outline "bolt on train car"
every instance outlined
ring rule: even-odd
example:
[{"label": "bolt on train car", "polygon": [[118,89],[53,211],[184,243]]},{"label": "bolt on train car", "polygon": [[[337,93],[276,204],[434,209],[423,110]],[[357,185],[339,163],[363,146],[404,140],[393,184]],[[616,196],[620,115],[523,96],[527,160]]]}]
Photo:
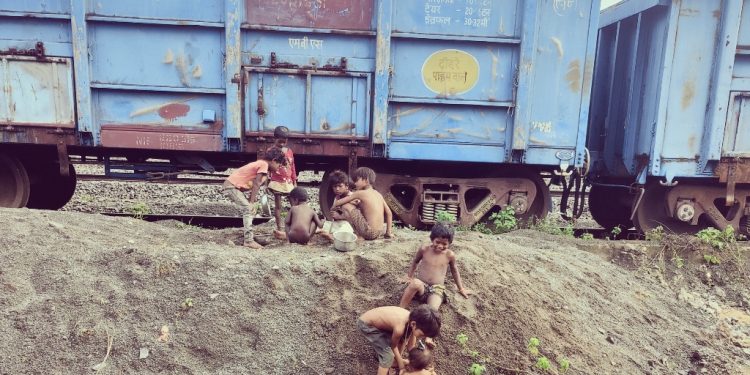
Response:
[{"label": "bolt on train car", "polygon": [[[432,223],[440,210],[454,214],[462,226],[473,224],[510,205],[521,219],[544,216],[550,207],[550,191],[542,176],[569,189],[576,180],[576,198],[591,183],[590,209],[599,223],[649,228],[669,217],[669,229],[746,225],[747,210],[741,136],[748,126],[741,115],[742,91],[743,1],[626,1],[600,17],[598,0],[425,0],[402,2],[391,0],[168,0],[158,1],[74,0],[0,1],[0,83],[0,206],[56,209],[68,202],[75,188],[76,176],[68,156],[96,157],[104,161],[106,174],[124,178],[148,178],[188,171],[218,171],[252,160],[271,145],[275,126],[288,126],[299,170],[329,171],[367,165],[379,173],[375,184],[403,223],[420,227]],[[716,217],[701,199],[711,190],[726,200],[717,210],[737,213],[725,222],[705,222],[704,216]],[[693,85],[687,108],[683,108],[677,92],[689,77]],[[319,192],[322,207],[331,203],[331,192],[325,175]],[[668,192],[697,186],[702,195],[678,193],[673,208]],[[699,146],[686,147],[689,131]],[[735,207],[727,209],[730,186]]]}]

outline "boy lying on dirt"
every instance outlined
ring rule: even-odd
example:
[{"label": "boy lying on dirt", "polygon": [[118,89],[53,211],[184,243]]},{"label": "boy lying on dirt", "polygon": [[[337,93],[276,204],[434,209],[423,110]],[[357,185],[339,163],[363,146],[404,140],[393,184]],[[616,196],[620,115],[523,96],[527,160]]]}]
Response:
[{"label": "boy lying on dirt", "polygon": [[[446,288],[444,284],[448,268],[449,266],[459,292],[466,299],[472,292],[464,288],[459,272],[456,266],[456,254],[448,248],[452,243],[454,235],[453,228],[441,223],[437,223],[433,226],[430,236],[431,244],[421,246],[412,261],[406,279],[408,284],[401,299],[400,307],[407,308],[416,295],[421,303],[426,303],[437,311],[446,298]],[[420,269],[419,276],[415,279],[414,274],[418,265]]]},{"label": "boy lying on dirt", "polygon": [[375,181],[376,175],[372,169],[365,167],[361,167],[356,170],[352,176],[357,190],[348,196],[334,202],[332,210],[350,203],[354,204],[358,201],[358,208],[343,209],[343,215],[331,213],[335,220],[343,219],[349,222],[354,229],[356,234],[366,240],[373,240],[379,237],[383,232],[383,222],[386,221],[385,238],[392,238],[392,213],[381,194],[373,188],[371,184]]},{"label": "boy lying on dirt", "polygon": [[289,199],[292,206],[289,211],[285,221],[285,235],[290,243],[296,243],[306,245],[314,234],[317,228],[323,225],[316,212],[307,204],[308,196],[306,191],[300,187],[295,187],[289,194]]},{"label": "boy lying on dirt", "polygon": [[[319,230],[319,234],[330,241],[333,241],[333,234],[337,232],[347,232],[354,233],[354,230],[348,222],[342,219],[344,210],[356,209],[356,206],[352,203],[348,203],[334,211],[339,220],[329,220],[324,223],[322,229]],[[334,202],[350,195],[352,191],[350,191],[352,183],[347,174],[337,169],[336,171],[332,172],[329,178],[333,191],[335,195]]]},{"label": "boy lying on dirt", "polygon": [[392,306],[378,307],[363,313],[357,321],[357,326],[376,351],[379,361],[377,375],[386,375],[395,362],[399,369],[399,374],[403,374],[409,361],[402,358],[402,353],[415,347],[418,339],[425,337],[436,337],[439,333],[441,325],[440,313],[426,305],[420,305],[410,312],[400,307]]}]

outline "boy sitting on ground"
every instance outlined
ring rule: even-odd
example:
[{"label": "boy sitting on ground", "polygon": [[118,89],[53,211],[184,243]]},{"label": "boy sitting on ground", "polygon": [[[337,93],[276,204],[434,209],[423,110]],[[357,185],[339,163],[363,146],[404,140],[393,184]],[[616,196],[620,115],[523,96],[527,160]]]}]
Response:
[{"label": "boy sitting on ground", "polygon": [[[320,235],[333,242],[333,234],[337,232],[347,232],[354,233],[354,231],[350,224],[345,220],[342,220],[343,214],[343,210],[357,209],[351,202],[336,210],[335,216],[340,220],[329,220],[324,223],[322,229],[319,231]],[[350,195],[352,183],[347,174],[337,169],[336,171],[332,172],[329,179],[332,189],[335,195],[334,202]]]},{"label": "boy sitting on ground", "polygon": [[[466,299],[472,292],[464,288],[459,272],[456,266],[456,254],[448,248],[452,243],[454,235],[454,229],[442,223],[437,223],[433,226],[430,236],[431,244],[422,246],[418,250],[411,263],[407,276],[408,285],[401,299],[400,306],[406,309],[416,295],[421,303],[426,303],[437,311],[446,298],[446,288],[444,284],[448,268],[449,266],[459,292]],[[418,265],[419,267],[419,277],[413,277]]]},{"label": "boy sitting on ground", "polygon": [[[381,194],[372,187],[376,177],[375,173],[372,169],[365,167],[360,167],[352,175],[357,190],[346,197],[339,199],[334,202],[332,210],[334,210],[338,207],[343,207],[343,213],[340,217],[332,211],[332,216],[336,219],[342,218],[348,221],[354,229],[356,234],[366,240],[373,240],[379,237],[383,232],[383,223],[385,218],[386,223],[385,234],[386,238],[392,238],[392,213]],[[358,204],[358,209],[350,207],[347,210],[344,206],[349,203]]]},{"label": "boy sitting on ground", "polygon": [[289,194],[289,199],[292,206],[287,215],[285,222],[285,233],[286,237],[290,243],[296,243],[306,245],[314,234],[317,228],[323,225],[316,212],[307,204],[308,196],[306,191],[300,187],[295,187]]},{"label": "boy sitting on ground", "polygon": [[426,305],[421,305],[410,312],[405,309],[394,306],[388,306],[375,308],[362,314],[357,322],[358,329],[364,334],[376,351],[379,360],[378,375],[386,375],[395,362],[401,373],[409,362],[402,357],[402,353],[414,347],[418,339],[425,337],[436,337],[439,333],[441,325],[440,313]]}]

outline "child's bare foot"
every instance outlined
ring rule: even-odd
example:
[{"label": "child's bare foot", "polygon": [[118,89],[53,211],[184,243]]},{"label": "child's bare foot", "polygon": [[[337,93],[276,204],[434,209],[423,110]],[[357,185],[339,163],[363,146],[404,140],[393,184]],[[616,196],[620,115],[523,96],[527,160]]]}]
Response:
[{"label": "child's bare foot", "polygon": [[261,245],[254,240],[249,242],[244,243],[243,247],[244,246],[253,249],[261,249],[264,247]]},{"label": "child's bare foot", "polygon": [[279,230],[274,230],[273,234],[274,238],[281,240],[283,240],[287,238],[285,233]]}]

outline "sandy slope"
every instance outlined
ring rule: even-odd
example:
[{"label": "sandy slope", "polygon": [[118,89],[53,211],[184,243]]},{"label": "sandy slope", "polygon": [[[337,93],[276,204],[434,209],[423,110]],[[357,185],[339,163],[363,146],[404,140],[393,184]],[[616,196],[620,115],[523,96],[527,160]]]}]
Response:
[{"label": "sandy slope", "polygon": [[[97,373],[252,374],[370,374],[376,367],[375,355],[354,327],[356,316],[371,307],[397,303],[403,286],[397,280],[404,274],[416,246],[427,239],[426,233],[400,230],[396,240],[371,242],[352,253],[341,254],[321,244],[307,247],[276,244],[262,251],[250,251],[234,245],[241,233],[237,230],[210,231],[172,223],[158,224],[79,213],[0,209],[0,361],[0,374],[37,373],[53,374],[92,373],[91,367],[103,361],[109,336],[113,339],[107,365]],[[750,373],[748,359],[750,324],[746,278],[724,286],[719,293],[716,285],[706,285],[697,276],[705,267],[690,263],[679,276],[658,274],[623,260],[640,247],[553,237],[526,230],[497,237],[461,232],[454,243],[465,284],[478,294],[467,300],[456,294],[442,310],[445,325],[438,343],[438,374],[465,374],[471,360],[459,347],[454,337],[461,332],[469,336],[469,346],[490,359],[488,374],[506,373],[502,368],[531,373],[538,371],[525,345],[532,336],[540,339],[542,352],[552,359],[564,357],[571,361],[570,374],[685,374],[689,372],[716,374]],[[159,341],[161,327],[169,327],[168,341]],[[182,308],[187,298],[192,298],[192,307]]]}]

